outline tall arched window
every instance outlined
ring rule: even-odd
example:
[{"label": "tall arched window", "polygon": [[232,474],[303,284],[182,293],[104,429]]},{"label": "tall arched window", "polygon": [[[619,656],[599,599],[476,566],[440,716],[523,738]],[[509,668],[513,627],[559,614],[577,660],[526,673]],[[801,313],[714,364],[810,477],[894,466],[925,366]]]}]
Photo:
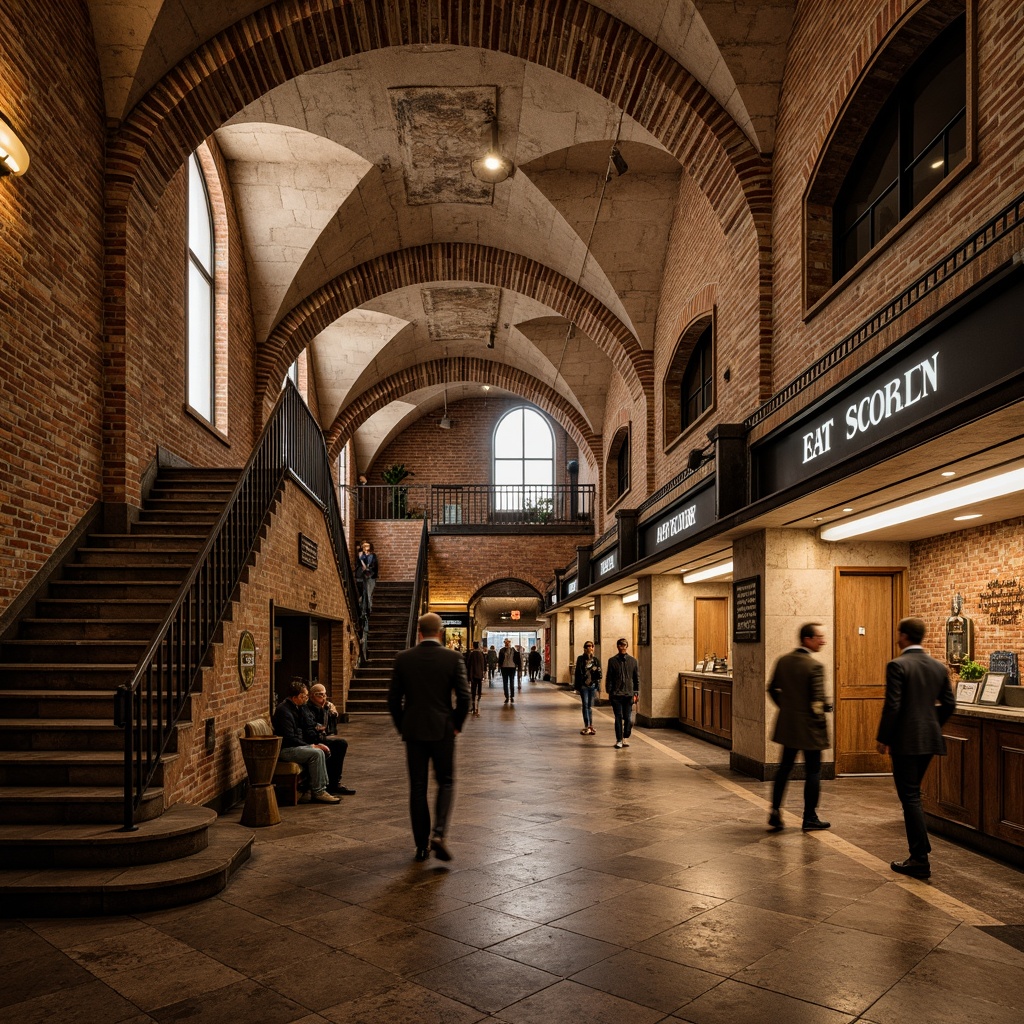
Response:
[{"label": "tall arched window", "polygon": [[712,313],[702,315],[690,323],[682,333],[665,375],[663,390],[663,411],[664,445],[666,450],[715,406],[714,317]]},{"label": "tall arched window", "polygon": [[193,153],[189,159],[188,196],[188,265],[187,298],[188,405],[212,425],[215,421],[215,360],[216,354],[215,331],[215,254],[213,220],[207,183],[197,155]]},{"label": "tall arched window", "polygon": [[496,425],[493,437],[493,483],[495,490],[495,503],[498,510],[515,510],[541,506],[545,502],[552,502],[554,475],[554,436],[546,418],[532,408],[520,407],[507,412]]}]

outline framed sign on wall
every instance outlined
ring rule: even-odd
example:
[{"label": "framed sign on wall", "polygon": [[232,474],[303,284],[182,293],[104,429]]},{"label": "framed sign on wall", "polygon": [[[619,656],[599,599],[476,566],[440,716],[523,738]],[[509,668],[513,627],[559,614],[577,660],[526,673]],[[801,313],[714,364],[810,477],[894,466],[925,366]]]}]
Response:
[{"label": "framed sign on wall", "polygon": [[637,646],[650,646],[651,639],[650,622],[650,604],[643,604],[638,605],[637,616],[638,614],[637,626]]}]

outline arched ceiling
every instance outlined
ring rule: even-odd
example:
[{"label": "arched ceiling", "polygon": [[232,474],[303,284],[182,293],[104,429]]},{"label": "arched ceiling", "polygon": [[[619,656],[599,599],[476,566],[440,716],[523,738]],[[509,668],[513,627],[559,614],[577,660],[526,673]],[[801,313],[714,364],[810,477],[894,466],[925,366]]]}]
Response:
[{"label": "arched ceiling", "polygon": [[[286,79],[243,108],[213,132],[227,165],[241,229],[256,331],[258,383],[265,401],[298,351],[307,347],[324,433],[355,440],[357,467],[416,417],[434,413],[440,392],[414,368],[451,359],[469,367],[487,366],[491,386],[526,380],[564,427],[590,445],[601,435],[610,380],[617,373],[635,400],[649,401],[662,270],[681,178],[682,120],[658,138],[581,80],[506,52],[451,45],[409,45],[373,50],[371,46]],[[715,121],[716,161],[735,161],[740,148],[771,152],[778,92],[796,0],[597,0],[576,4],[574,18],[603,10],[651,41],[708,91],[693,99],[696,117]],[[145,117],[194,75],[184,65],[207,68],[202,46],[219,55],[226,44],[210,41],[245,18],[260,19],[259,35],[269,37],[277,24],[344,7],[355,0],[131,0],[89,0],[110,121]],[[488,147],[492,112],[497,111],[500,150],[514,162],[514,175],[493,186],[473,177],[470,161]],[[358,0],[377,17],[403,18],[400,0]],[[371,393],[386,393],[393,406],[376,409],[368,419],[350,404]],[[737,218],[736,189],[721,211],[725,231]],[[629,167],[622,175],[610,169],[613,144]],[[525,0],[507,0],[513,20]],[[428,0],[441,13],[450,0]]]}]

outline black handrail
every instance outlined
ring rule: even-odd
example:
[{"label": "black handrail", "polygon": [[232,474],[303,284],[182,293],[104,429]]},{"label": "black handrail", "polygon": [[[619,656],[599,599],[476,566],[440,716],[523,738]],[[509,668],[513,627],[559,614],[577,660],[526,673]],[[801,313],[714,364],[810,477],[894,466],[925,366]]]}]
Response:
[{"label": "black handrail", "polygon": [[429,604],[429,586],[428,575],[429,561],[428,556],[429,536],[428,521],[424,518],[414,581],[414,586],[407,629],[407,648],[411,648],[416,644],[417,634],[417,621],[420,615]]},{"label": "black handrail", "polygon": [[119,687],[115,694],[114,723],[124,730],[124,830],[134,830],[135,814],[155,774],[162,755],[188,703],[192,689],[213,644],[264,526],[287,476],[295,480],[323,509],[351,614],[354,604],[355,588],[322,433],[295,387],[288,381],[224,509],[128,683]]}]

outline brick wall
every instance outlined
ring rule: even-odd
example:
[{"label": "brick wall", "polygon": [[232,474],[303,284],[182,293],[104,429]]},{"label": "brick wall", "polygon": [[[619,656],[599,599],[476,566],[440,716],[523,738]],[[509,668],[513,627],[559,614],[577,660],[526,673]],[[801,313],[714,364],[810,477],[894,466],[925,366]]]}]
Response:
[{"label": "brick wall", "polygon": [[[167,804],[182,802],[205,804],[246,778],[237,738],[246,722],[265,713],[271,704],[273,647],[270,632],[270,600],[278,607],[312,614],[334,621],[331,630],[331,679],[322,679],[340,709],[345,703],[345,682],[352,669],[348,641],[352,636],[347,619],[347,607],[332,557],[330,540],[320,511],[297,486],[287,482],[282,499],[256,561],[224,627],[222,643],[216,647],[213,664],[203,672],[202,690],[192,697],[192,729],[184,728],[179,737],[179,758],[169,764],[164,778]],[[241,690],[237,668],[238,639],[243,629],[252,632],[258,649],[255,681],[248,691]],[[300,531],[319,545],[318,569],[311,570],[297,564],[297,536]],[[212,756],[205,753],[205,719],[215,717],[216,747]]]},{"label": "brick wall", "polygon": [[423,524],[421,519],[396,521],[364,520],[359,522],[357,530],[350,539],[353,547],[353,566],[355,562],[355,552],[364,540],[370,540],[379,559],[379,580],[393,582],[408,582],[414,579],[417,564]]},{"label": "brick wall", "polygon": [[0,611],[7,607],[74,525],[100,497],[103,364],[101,359],[102,221],[104,119],[100,84],[86,4],[53,2],[42,17],[29,4],[0,4],[0,32],[6,41],[0,67],[0,108],[27,146],[31,163],[25,176],[0,181],[0,523]]},{"label": "brick wall", "polygon": [[1024,615],[1016,623],[994,624],[982,607],[981,597],[991,581],[1024,580],[1024,517],[948,534],[912,544],[910,562],[910,613],[923,618],[927,627],[925,645],[932,655],[944,657],[944,624],[951,611],[951,599],[956,592],[963,596],[963,614],[974,621],[975,659],[987,665],[989,655],[995,650],[1012,650],[1024,657]]}]

